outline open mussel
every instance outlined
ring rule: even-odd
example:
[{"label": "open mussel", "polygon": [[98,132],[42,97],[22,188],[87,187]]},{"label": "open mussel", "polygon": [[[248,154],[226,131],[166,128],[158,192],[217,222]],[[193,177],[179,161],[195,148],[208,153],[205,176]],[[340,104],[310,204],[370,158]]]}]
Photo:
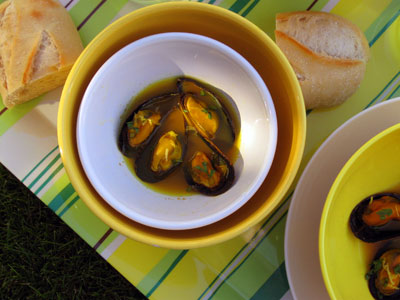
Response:
[{"label": "open mussel", "polygon": [[157,182],[165,178],[181,165],[185,156],[187,141],[184,118],[179,109],[176,107],[170,111],[164,119],[156,132],[151,138],[147,145],[137,157],[135,163],[135,172],[140,179],[146,182],[152,183]]},{"label": "open mussel", "polygon": [[400,194],[387,192],[389,193],[382,193],[371,195],[359,203],[353,210],[350,216],[350,227],[355,236],[363,241],[370,243],[384,240],[400,236]]},{"label": "open mussel", "polygon": [[181,104],[183,112],[188,123],[195,127],[199,134],[205,138],[211,141],[223,152],[230,148],[235,140],[235,132],[233,123],[226,109],[218,98],[207,88],[195,80],[187,78],[179,78],[177,82],[178,88],[181,95]]},{"label": "open mussel", "polygon": [[368,272],[366,275],[370,292],[375,299],[386,300],[391,300],[400,299],[400,240],[392,240],[384,245],[381,249],[378,250],[371,264]]},{"label": "open mussel", "polygon": [[139,152],[143,150],[151,139],[153,135],[162,121],[172,108],[177,105],[180,96],[176,93],[170,93],[164,95],[158,96],[148,100],[142,104],[127,118],[122,127],[119,138],[119,147],[121,152],[128,157],[136,157]]},{"label": "open mussel", "polygon": [[188,150],[185,157],[184,170],[185,178],[190,187],[205,195],[218,195],[226,191],[232,186],[234,178],[234,169],[228,158],[217,148],[216,148],[194,130],[189,130],[188,135]]}]

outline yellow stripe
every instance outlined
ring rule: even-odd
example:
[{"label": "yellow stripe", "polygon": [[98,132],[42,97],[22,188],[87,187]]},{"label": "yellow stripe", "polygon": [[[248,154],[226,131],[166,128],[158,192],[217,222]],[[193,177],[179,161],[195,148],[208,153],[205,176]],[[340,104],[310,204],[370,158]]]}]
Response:
[{"label": "yellow stripe", "polygon": [[164,248],[158,248],[154,247],[128,239],[121,244],[121,246],[106,260],[112,265],[129,281],[136,286],[157,264],[167,254],[169,250]]},{"label": "yellow stripe", "polygon": [[[239,251],[247,241],[244,234],[227,242],[210,247],[190,250],[186,255],[164,281],[161,288],[157,289],[152,296],[154,299],[175,300],[179,296],[179,299],[192,299],[194,295],[200,295]],[[179,295],[176,294],[175,286],[179,286]],[[168,289],[172,286],[173,290]],[[252,229],[252,235],[254,233]]]},{"label": "yellow stripe", "polygon": [[386,8],[391,2],[391,0],[378,0],[380,1],[372,0],[359,0],[357,1],[341,1],[333,8],[331,12],[342,16],[350,20],[358,26],[364,32],[371,24]]}]

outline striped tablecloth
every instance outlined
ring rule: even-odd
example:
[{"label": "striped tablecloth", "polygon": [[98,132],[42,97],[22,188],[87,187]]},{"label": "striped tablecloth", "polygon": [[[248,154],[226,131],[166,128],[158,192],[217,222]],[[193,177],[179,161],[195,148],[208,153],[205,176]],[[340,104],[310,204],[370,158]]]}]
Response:
[{"label": "striped tablecloth", "polygon": [[[73,188],[64,169],[57,144],[56,127],[57,110],[62,87],[23,105],[8,110],[0,103],[0,161],[67,224],[105,259],[145,295],[153,299],[291,299],[284,263],[284,230],[290,198],[286,199],[278,210],[266,220],[236,238],[211,247],[180,251],[153,247],[129,239],[112,230],[101,221],[86,207]],[[364,79],[358,91],[345,104],[333,109],[307,111],[307,136],[305,152],[299,174],[320,144],[338,127],[355,114],[372,105],[400,95],[400,0],[206,0],[199,0],[229,9],[249,19],[273,38],[275,14],[279,12],[301,10],[317,10],[330,11],[350,19],[364,31],[371,48],[371,56]],[[111,22],[135,9],[160,1],[96,0],[60,0],[68,10],[86,46],[99,32]]]}]

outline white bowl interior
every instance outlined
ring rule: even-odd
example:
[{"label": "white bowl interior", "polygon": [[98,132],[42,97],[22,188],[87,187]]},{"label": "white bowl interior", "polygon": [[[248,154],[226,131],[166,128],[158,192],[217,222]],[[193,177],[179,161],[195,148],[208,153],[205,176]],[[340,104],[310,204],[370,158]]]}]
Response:
[{"label": "white bowl interior", "polygon": [[[235,51],[220,42],[203,36],[186,33],[164,33],[143,38],[128,45],[116,53],[100,68],[91,81],[85,93],[79,110],[77,126],[77,139],[80,158],[85,172],[94,188],[111,206],[124,215],[140,223],[157,228],[177,230],[194,228],[204,226],[220,220],[240,208],[257,190],[265,178],[273,161],[277,140],[277,125],[275,111],[271,97],[262,79],[251,65]],[[235,165],[235,184],[223,194],[216,196],[193,195],[182,198],[162,194],[148,188],[136,178],[126,165],[117,144],[122,115],[133,97],[150,84],[165,78],[186,75],[208,83],[226,92],[233,100],[239,112],[241,125],[240,156]]]}]

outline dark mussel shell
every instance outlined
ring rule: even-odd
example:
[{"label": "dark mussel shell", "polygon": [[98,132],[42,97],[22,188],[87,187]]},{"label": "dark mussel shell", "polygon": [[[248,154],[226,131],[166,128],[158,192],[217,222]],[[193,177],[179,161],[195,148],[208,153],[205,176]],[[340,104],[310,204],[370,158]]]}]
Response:
[{"label": "dark mussel shell", "polygon": [[[138,155],[135,162],[135,171],[138,177],[145,182],[154,183],[160,181],[165,178],[180,166],[183,162],[187,147],[186,122],[180,110],[176,107],[169,112],[163,120],[158,129],[151,138],[147,145]],[[152,165],[159,140],[171,131],[175,133],[177,142],[181,150],[181,157],[171,160],[171,166],[165,170],[153,170]]]},{"label": "dark mussel shell", "polygon": [[366,224],[363,220],[362,216],[366,211],[371,200],[371,196],[375,201],[385,196],[392,197],[396,201],[400,202],[400,194],[386,192],[388,193],[380,193],[372,195],[361,201],[353,210],[350,216],[349,224],[352,231],[356,237],[365,242],[371,243],[380,241],[400,236],[400,221],[396,220],[389,220],[386,224],[378,226],[370,226]]},{"label": "dark mussel shell", "polygon": [[152,98],[143,103],[136,108],[129,116],[124,122],[119,135],[118,142],[118,146],[123,155],[128,157],[135,158],[147,145],[157,130],[158,124],[143,142],[133,147],[129,142],[129,138],[130,138],[128,126],[133,119],[136,114],[141,111],[150,111],[155,113],[160,114],[160,125],[165,117],[174,106],[176,106],[179,100],[179,94],[175,93],[170,93]]},{"label": "dark mussel shell", "polygon": [[[366,278],[368,281],[368,285],[370,292],[375,299],[384,300],[396,300],[400,299],[400,289],[396,290],[392,292],[382,290],[382,286],[389,284],[388,280],[385,281],[379,278],[379,272],[384,268],[383,263],[382,257],[387,257],[392,258],[400,256],[400,239],[396,239],[388,242],[378,250],[371,264],[368,272]],[[396,266],[389,268],[394,274],[395,277],[397,274],[400,270],[400,264],[396,264]],[[400,281],[397,287],[400,288]],[[390,261],[386,263],[390,265]],[[392,255],[388,254],[392,252]]]},{"label": "dark mussel shell", "polygon": [[[205,86],[195,80],[188,78],[178,78],[177,83],[178,89],[181,95],[181,105],[187,121],[192,124],[200,134],[205,138],[212,141],[222,152],[226,151],[235,142],[235,131],[233,123],[226,109],[223,105],[220,99]],[[189,99],[200,104],[200,111],[204,112],[203,120],[196,120],[196,115],[191,114],[191,110],[187,104]],[[214,121],[215,118],[217,122],[216,131],[210,132],[202,128],[202,121]]]},{"label": "dark mussel shell", "polygon": [[[221,194],[226,191],[232,186],[235,176],[233,167],[230,161],[222,152],[206,139],[202,137],[194,130],[189,130],[188,135],[188,145],[183,168],[186,180],[189,186],[200,193],[211,196],[215,196]],[[210,186],[205,185],[195,179],[199,172],[205,174],[211,178],[217,172],[219,173],[218,182],[216,185]],[[206,156],[211,165],[208,167],[205,165],[196,166],[196,171],[192,166],[192,161],[198,153]]]}]

